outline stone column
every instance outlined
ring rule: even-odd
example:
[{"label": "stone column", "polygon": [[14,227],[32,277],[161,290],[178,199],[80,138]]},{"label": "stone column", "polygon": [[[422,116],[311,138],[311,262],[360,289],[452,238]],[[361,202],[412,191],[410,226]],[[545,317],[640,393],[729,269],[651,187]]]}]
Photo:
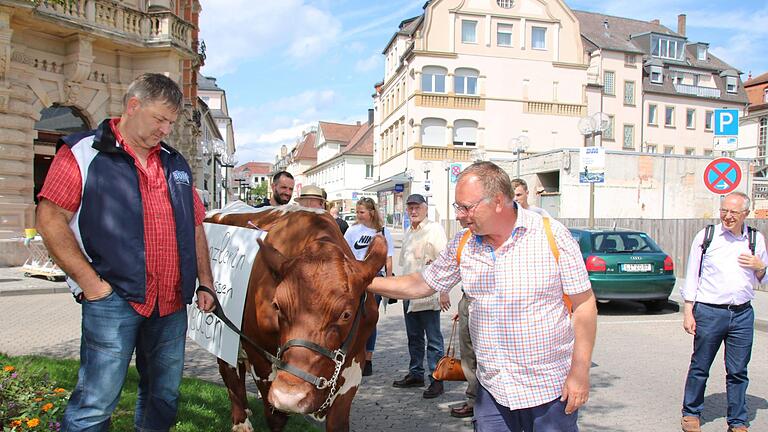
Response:
[{"label": "stone column", "polygon": [[[23,234],[23,228],[34,226],[33,177],[34,156],[33,143],[36,134],[33,129],[34,121],[40,116],[32,111],[36,98],[25,82],[36,71],[28,64],[18,61],[32,62],[21,53],[11,53],[11,38],[13,31],[10,26],[11,16],[14,10],[7,8],[0,8],[0,239],[5,239]],[[20,264],[12,259],[19,259],[18,253],[2,250],[5,257],[0,260],[0,264]]]}]

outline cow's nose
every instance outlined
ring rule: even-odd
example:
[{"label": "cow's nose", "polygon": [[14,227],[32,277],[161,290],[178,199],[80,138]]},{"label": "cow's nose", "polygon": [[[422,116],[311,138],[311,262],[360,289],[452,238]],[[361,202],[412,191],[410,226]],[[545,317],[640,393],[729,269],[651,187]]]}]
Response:
[{"label": "cow's nose", "polygon": [[286,386],[279,383],[273,382],[268,397],[270,404],[274,406],[276,409],[287,412],[291,412],[304,414],[307,407],[307,403],[301,404],[307,397],[308,392],[302,389],[303,386]]}]

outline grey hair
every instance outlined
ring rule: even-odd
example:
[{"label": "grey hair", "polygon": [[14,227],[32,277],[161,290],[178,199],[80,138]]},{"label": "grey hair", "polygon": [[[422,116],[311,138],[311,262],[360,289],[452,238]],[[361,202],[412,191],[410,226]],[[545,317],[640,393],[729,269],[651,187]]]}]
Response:
[{"label": "grey hair", "polygon": [[177,112],[182,108],[183,94],[178,84],[168,77],[164,75],[156,73],[145,73],[136,78],[129,86],[124,97],[124,105],[127,105],[130,98],[134,97],[138,98],[140,102],[161,102],[170,106]]},{"label": "grey hair", "polygon": [[742,192],[738,191],[736,191],[727,195],[726,198],[732,196],[736,196],[741,197],[744,201],[744,208],[741,210],[749,210],[751,207],[751,201],[750,197],[746,194]]},{"label": "grey hair", "polygon": [[508,201],[512,201],[514,196],[511,182],[507,173],[500,166],[488,161],[483,161],[474,163],[462,171],[458,177],[458,181],[467,176],[472,176],[477,177],[483,186],[483,190],[487,198],[491,198],[498,194],[502,194]]}]

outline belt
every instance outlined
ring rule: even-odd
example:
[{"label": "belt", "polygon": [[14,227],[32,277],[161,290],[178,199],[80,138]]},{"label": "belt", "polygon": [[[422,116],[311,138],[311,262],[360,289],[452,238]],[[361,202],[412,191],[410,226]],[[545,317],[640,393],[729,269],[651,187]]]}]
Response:
[{"label": "belt", "polygon": [[729,304],[714,304],[699,302],[698,303],[714,308],[722,309],[726,309],[733,312],[738,312],[746,309],[752,306],[749,300],[748,302],[741,304],[737,305]]}]

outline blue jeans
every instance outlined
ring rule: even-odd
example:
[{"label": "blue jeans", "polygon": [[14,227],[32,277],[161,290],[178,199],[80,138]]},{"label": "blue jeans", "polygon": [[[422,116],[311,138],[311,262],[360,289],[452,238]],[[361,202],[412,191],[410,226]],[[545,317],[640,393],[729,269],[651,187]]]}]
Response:
[{"label": "blue jeans", "polygon": [[134,422],[137,431],[166,431],[175,424],[180,384],[182,376],[187,320],[186,308],[165,317],[159,317],[156,311],[149,319],[139,315],[129,303],[114,292],[104,299],[93,302],[82,301],[82,330],[78,381],[66,409],[62,424],[62,431],[108,431],[110,424],[110,417],[118,402],[132,355],[136,350],[136,364],[140,377]]},{"label": "blue jeans", "polygon": [[[377,325],[375,325],[372,333],[369,337],[366,342],[366,352],[374,352],[375,349],[375,345],[377,337]],[[378,306],[383,298],[379,295],[375,293],[375,299]]]},{"label": "blue jeans", "polygon": [[424,379],[425,334],[426,336],[427,365],[428,367],[430,380],[433,380],[432,374],[437,363],[443,355],[444,349],[444,343],[442,334],[440,328],[440,311],[421,311],[408,313],[409,301],[403,301],[406,331],[408,340],[408,348],[410,356],[409,370],[409,374],[420,379]]},{"label": "blue jeans", "polygon": [[746,393],[749,381],[747,374],[747,366],[751,357],[754,327],[754,312],[751,306],[737,312],[713,307],[700,303],[696,303],[693,310],[696,326],[693,352],[686,382],[682,412],[684,416],[700,417],[703,410],[706,383],[712,363],[722,343],[725,342],[726,391],[728,407],[726,420],[729,426],[747,426],[748,414],[746,404]]},{"label": "blue jeans", "polygon": [[578,411],[568,415],[564,414],[567,402],[561,402],[559,397],[552,401],[535,407],[513,410],[499,404],[493,397],[482,385],[478,385],[477,395],[474,407],[474,427],[476,432],[578,432]]}]

